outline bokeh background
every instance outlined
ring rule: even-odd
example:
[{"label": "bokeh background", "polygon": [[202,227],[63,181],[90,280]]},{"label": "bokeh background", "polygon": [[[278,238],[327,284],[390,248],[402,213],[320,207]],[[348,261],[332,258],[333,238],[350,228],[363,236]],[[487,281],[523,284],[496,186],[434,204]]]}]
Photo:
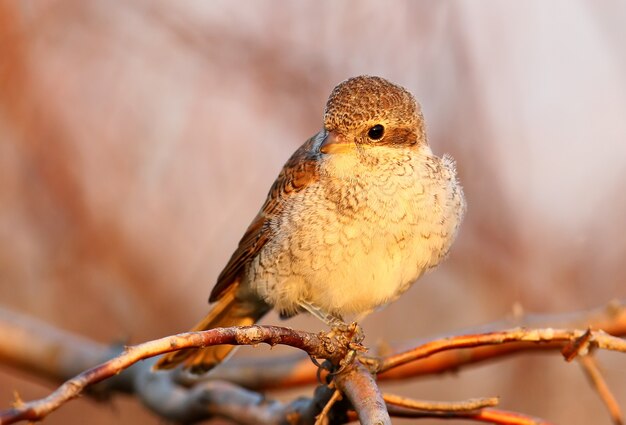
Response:
[{"label": "bokeh background", "polygon": [[[353,75],[381,75],[410,89],[422,103],[433,151],[455,156],[469,206],[467,218],[448,262],[414,286],[402,299],[363,323],[370,343],[441,335],[500,320],[519,310],[556,314],[601,306],[626,294],[626,3],[622,1],[344,1],[285,2],[64,0],[34,1],[0,0],[0,304],[100,342],[138,342],[185,330],[207,311],[206,299],[216,278],[263,199],[283,163],[302,142],[321,128],[323,106],[332,86]],[[540,416],[561,424],[609,423],[608,416],[578,367],[553,354],[518,357],[448,375],[388,385],[393,391],[425,399],[454,399],[501,395],[502,407]],[[161,423],[135,401],[119,398],[102,405],[85,398],[68,404],[46,420],[51,424],[109,424]],[[53,386],[41,378],[0,365],[0,406],[8,406],[16,389],[25,400],[46,395]],[[601,353],[602,368],[622,408],[626,410],[626,357]],[[313,319],[301,316],[285,324],[318,329]],[[278,322],[273,314],[264,323]]]}]

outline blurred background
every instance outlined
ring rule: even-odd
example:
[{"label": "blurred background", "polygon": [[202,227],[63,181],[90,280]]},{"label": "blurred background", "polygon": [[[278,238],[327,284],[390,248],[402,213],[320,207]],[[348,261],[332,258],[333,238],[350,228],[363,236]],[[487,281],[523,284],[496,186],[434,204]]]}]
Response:
[{"label": "blurred background", "polygon": [[[606,305],[612,298],[626,298],[626,3],[622,1],[404,1],[284,2],[64,0],[34,1],[0,0],[0,305],[104,343],[142,341],[186,330],[206,313],[208,293],[287,157],[321,127],[324,102],[336,83],[359,74],[380,75],[408,88],[422,104],[433,151],[455,156],[468,201],[468,215],[448,262],[423,279],[395,304],[371,316],[363,324],[370,343],[432,337],[507,318],[520,305],[524,311],[557,314]],[[513,358],[447,375],[385,386],[391,390],[418,398],[450,400],[495,395],[503,397],[501,406],[564,424],[609,423],[608,414],[576,364],[566,364],[557,353]],[[51,424],[80,424],[88,414],[92,424],[162,423],[133,400],[118,398],[105,405],[84,398],[71,402],[45,420]],[[25,400],[48,395],[51,383],[0,364],[0,406],[7,408],[16,389]],[[621,407],[626,410],[626,357],[600,352],[602,367]],[[285,325],[319,330],[314,318],[297,317]],[[267,351],[260,349],[239,349],[239,355]],[[263,323],[279,323],[272,314]]]}]

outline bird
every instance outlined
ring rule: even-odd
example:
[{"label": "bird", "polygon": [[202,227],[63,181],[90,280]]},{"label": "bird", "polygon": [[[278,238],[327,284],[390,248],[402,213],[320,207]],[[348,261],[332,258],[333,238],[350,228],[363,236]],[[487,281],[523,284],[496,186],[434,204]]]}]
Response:
[{"label": "bird", "polygon": [[[347,316],[359,321],[372,312],[396,300],[423,274],[436,266],[447,256],[465,214],[466,203],[453,158],[446,154],[441,157],[434,155],[428,143],[421,108],[409,91],[381,77],[363,75],[344,80],[333,89],[325,106],[322,129],[297,149],[285,164],[269,191],[266,201],[245,232],[238,246],[218,278],[208,300],[213,305],[207,316],[192,329],[198,331],[221,327],[253,325],[273,308],[284,319],[303,312],[309,312],[333,328],[344,324]],[[235,346],[220,345],[168,353],[157,362],[156,369],[170,369],[182,364],[183,368],[199,373],[206,372],[222,362]]]}]

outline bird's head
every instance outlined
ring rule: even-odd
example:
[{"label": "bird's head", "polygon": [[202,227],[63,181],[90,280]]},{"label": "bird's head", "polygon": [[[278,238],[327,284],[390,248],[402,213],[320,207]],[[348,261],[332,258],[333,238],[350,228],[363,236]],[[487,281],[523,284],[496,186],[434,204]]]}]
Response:
[{"label": "bird's head", "polygon": [[382,78],[370,76],[359,76],[344,81],[335,87],[327,102],[324,115],[324,125],[327,135],[320,147],[320,152],[328,155],[346,153],[358,151],[362,153],[379,147],[408,149],[426,145],[423,120],[419,106],[412,95],[405,89]]}]

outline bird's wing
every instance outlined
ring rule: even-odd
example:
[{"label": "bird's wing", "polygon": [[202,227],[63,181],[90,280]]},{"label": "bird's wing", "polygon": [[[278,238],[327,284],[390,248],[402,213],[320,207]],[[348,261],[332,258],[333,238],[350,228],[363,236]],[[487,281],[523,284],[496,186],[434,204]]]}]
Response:
[{"label": "bird's wing", "polygon": [[256,256],[261,249],[273,236],[273,231],[270,224],[274,219],[280,215],[288,198],[319,178],[317,160],[320,154],[318,149],[315,145],[319,138],[324,136],[324,130],[311,138],[298,149],[286,163],[271,188],[263,206],[246,231],[233,255],[219,276],[217,282],[210,295],[209,302],[213,302],[219,299],[232,284],[236,282],[248,263]]}]

